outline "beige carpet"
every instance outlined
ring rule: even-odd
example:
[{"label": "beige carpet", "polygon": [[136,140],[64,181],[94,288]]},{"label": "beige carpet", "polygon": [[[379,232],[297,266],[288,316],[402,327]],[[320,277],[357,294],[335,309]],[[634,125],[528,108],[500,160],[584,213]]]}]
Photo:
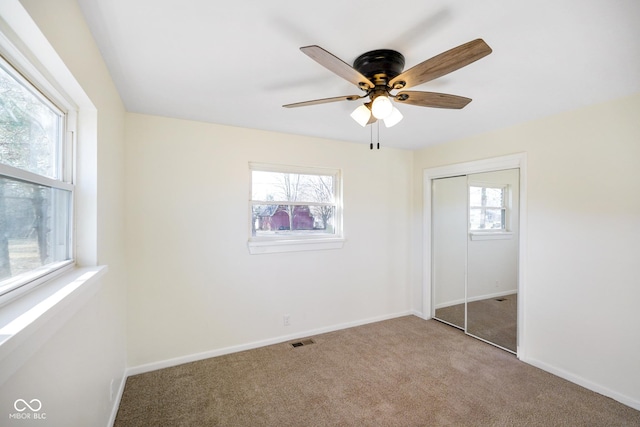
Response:
[{"label": "beige carpet", "polygon": [[295,348],[285,343],[201,361],[130,377],[127,381],[115,426],[505,426],[640,426],[640,412],[521,362],[509,353],[465,335],[461,331],[439,322],[409,316],[311,337],[315,343]]}]

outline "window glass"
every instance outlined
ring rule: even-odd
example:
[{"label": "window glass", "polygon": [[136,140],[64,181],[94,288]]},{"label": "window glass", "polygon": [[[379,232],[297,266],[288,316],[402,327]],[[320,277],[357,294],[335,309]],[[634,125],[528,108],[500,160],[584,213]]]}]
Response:
[{"label": "window glass", "polygon": [[56,179],[60,178],[61,158],[61,149],[60,145],[62,114],[56,109],[41,95],[31,88],[27,88],[26,83],[14,73],[10,74],[7,70],[7,65],[0,63],[0,160],[3,164],[15,167],[47,177]]},{"label": "window glass", "polygon": [[251,208],[252,220],[251,229],[252,237],[287,238],[306,238],[334,236],[339,232],[337,194],[337,172],[318,173],[292,172],[268,170],[260,170],[254,167],[251,173]]},{"label": "window glass", "polygon": [[252,199],[257,200],[274,200],[292,202],[333,202],[334,198],[333,184],[333,176],[325,175],[316,175],[263,171],[255,170],[252,175]]},{"label": "window glass", "polygon": [[506,212],[505,199],[506,187],[495,187],[477,186],[471,185],[469,188],[469,223],[470,230],[484,230],[489,231],[502,230],[506,230]]},{"label": "window glass", "polygon": [[504,205],[503,201],[504,193],[504,189],[502,188],[481,187],[471,186],[470,189],[470,206],[480,206],[501,207]]},{"label": "window glass", "polygon": [[4,231],[0,239],[0,280],[12,278],[49,264],[70,259],[69,245],[70,225],[71,192],[67,191],[19,181],[0,176],[0,198],[3,202],[0,206],[0,230]]}]

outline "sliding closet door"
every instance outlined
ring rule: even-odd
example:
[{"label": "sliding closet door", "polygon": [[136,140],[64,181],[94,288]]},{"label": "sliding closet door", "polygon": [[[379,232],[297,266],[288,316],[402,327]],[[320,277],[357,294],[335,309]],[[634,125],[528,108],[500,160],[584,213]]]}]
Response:
[{"label": "sliding closet door", "polygon": [[467,244],[467,317],[466,332],[515,353],[517,349],[517,310],[519,215],[519,169],[512,169],[478,174],[468,175],[469,195],[469,238]]},{"label": "sliding closet door", "polygon": [[462,329],[465,329],[465,282],[466,260],[467,218],[466,208],[467,204],[467,176],[447,178],[432,180],[432,260],[433,310],[432,317]]},{"label": "sliding closet door", "polygon": [[512,352],[517,352],[517,306],[519,227],[519,169],[504,170],[432,180],[432,285],[433,317],[464,330],[468,334],[486,341]]}]

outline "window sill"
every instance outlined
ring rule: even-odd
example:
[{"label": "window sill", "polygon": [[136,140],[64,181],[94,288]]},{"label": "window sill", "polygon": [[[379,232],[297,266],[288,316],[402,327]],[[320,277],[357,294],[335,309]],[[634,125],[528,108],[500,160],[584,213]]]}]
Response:
[{"label": "window sill", "polygon": [[[14,351],[24,345],[26,353],[34,352],[60,327],[77,311],[82,308],[85,302],[99,290],[100,278],[108,270],[105,265],[96,267],[76,268],[51,280],[28,293],[0,307],[0,362],[3,366],[0,384],[16,371],[27,358],[28,354]],[[47,326],[45,333],[35,334],[45,326]]]},{"label": "window sill", "polygon": [[475,241],[486,240],[508,240],[513,238],[513,232],[503,231],[488,231],[484,232],[471,232],[469,233],[471,240]]},{"label": "window sill", "polygon": [[345,238],[325,238],[327,239],[291,240],[252,241],[248,241],[248,247],[250,254],[266,254],[273,253],[294,252],[316,250],[323,250],[340,249],[344,246]]}]

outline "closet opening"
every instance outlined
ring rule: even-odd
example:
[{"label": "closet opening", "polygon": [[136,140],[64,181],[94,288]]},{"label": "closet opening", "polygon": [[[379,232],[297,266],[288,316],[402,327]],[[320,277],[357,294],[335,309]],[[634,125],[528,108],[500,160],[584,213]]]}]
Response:
[{"label": "closet opening", "polygon": [[425,247],[428,253],[424,292],[430,295],[424,297],[424,307],[433,318],[462,330],[467,334],[520,356],[523,328],[522,295],[522,209],[523,201],[522,192],[524,155],[427,170],[425,172]]}]

